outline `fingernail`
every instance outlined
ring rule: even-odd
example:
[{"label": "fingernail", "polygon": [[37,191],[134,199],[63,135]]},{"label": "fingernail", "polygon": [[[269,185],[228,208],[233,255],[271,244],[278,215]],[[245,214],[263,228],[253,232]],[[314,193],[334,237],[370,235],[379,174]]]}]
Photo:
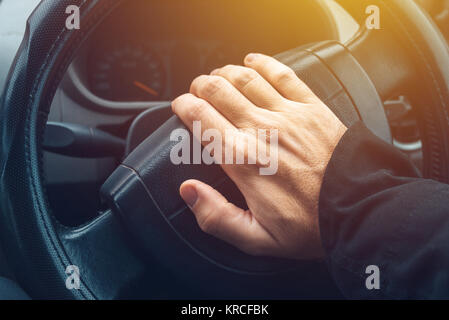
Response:
[{"label": "fingernail", "polygon": [[195,188],[193,186],[189,185],[185,186],[186,187],[181,188],[181,196],[186,203],[189,207],[193,207],[197,201],[198,195]]},{"label": "fingernail", "polygon": [[245,62],[252,62],[256,59],[257,55],[258,54],[251,53],[247,55],[245,60],[247,61]]}]

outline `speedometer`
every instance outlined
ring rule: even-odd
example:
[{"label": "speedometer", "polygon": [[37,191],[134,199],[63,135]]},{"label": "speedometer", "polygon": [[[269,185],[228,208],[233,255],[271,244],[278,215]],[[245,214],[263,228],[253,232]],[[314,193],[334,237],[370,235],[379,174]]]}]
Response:
[{"label": "speedometer", "polygon": [[162,59],[155,53],[142,47],[136,46],[115,47],[108,52],[95,57],[91,62],[91,69],[89,73],[89,78],[90,86],[94,94],[104,99],[115,101],[131,102],[140,101],[156,101],[164,99],[166,86],[166,77],[165,68]]}]

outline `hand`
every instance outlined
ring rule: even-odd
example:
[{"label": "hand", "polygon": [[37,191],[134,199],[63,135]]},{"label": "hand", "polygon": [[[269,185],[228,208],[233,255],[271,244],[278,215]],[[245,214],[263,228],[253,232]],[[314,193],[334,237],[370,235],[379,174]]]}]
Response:
[{"label": "hand", "polygon": [[[246,137],[250,142],[255,140],[253,129],[278,129],[278,169],[275,175],[261,175],[259,169],[265,165],[258,161],[254,164],[222,164],[223,170],[233,181],[245,197],[249,210],[244,210],[227,201],[224,196],[210,186],[195,180],[188,180],[181,185],[180,194],[193,211],[202,230],[231,244],[251,255],[272,256],[299,259],[311,259],[323,256],[318,217],[318,201],[324,173],[335,147],[347,129],[333,113],[296,75],[293,71],[273,58],[259,54],[250,54],[244,60],[245,67],[231,65],[215,70],[210,75],[197,77],[191,85],[190,92],[177,98],[172,104],[173,110],[191,131],[194,121],[201,121],[202,130],[217,129],[225,136],[225,132],[233,134],[236,138]],[[273,142],[268,139],[264,142],[268,150]],[[216,159],[222,156],[213,154]],[[224,140],[223,151],[226,144]]]}]

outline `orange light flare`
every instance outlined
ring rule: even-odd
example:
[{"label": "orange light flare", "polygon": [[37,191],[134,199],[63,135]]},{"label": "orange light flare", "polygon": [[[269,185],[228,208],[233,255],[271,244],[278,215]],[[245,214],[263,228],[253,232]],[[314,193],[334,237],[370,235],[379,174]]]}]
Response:
[{"label": "orange light flare", "polygon": [[159,93],[155,90],[139,81],[138,82],[137,80],[133,82],[134,85],[140,89],[154,96],[159,96]]}]

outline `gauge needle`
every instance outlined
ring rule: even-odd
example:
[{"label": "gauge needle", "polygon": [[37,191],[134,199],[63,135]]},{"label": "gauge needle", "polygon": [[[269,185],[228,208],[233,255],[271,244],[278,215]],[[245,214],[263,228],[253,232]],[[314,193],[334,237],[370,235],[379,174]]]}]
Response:
[{"label": "gauge needle", "polygon": [[142,83],[138,81],[134,81],[134,85],[139,88],[148,93],[154,96],[158,96],[159,94],[158,92]]}]

